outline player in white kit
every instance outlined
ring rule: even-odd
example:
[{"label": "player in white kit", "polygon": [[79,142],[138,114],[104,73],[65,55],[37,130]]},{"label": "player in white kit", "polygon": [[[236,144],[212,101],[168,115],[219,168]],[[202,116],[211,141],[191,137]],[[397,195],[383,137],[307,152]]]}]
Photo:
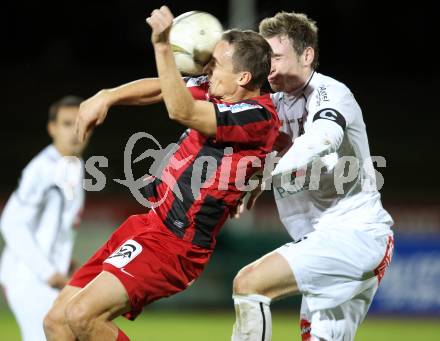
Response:
[{"label": "player in white kit", "polygon": [[[301,319],[300,323],[302,340],[353,340],[358,326],[365,317],[383,274],[391,259],[393,247],[392,218],[382,207],[370,155],[365,125],[360,108],[350,90],[342,83],[316,72],[318,40],[316,24],[303,14],[282,12],[260,23],[260,32],[273,48],[272,70],[268,80],[275,93],[273,99],[283,124],[282,131],[292,136],[293,144],[283,156],[273,172],[274,193],[281,220],[294,240],[240,270],[234,281],[233,295],[237,318],[233,331],[232,340],[271,340],[270,304],[272,300],[295,294],[302,294]],[[252,196],[249,208],[257,196]]]},{"label": "player in white kit", "polygon": [[72,227],[79,222],[79,214],[83,206],[84,198],[83,181],[83,163],[79,158],[86,144],[78,141],[75,134],[75,122],[82,99],[74,96],[66,96],[52,105],[49,112],[48,132],[54,142],[36,155],[24,169],[17,188],[10,197],[2,213],[0,224],[1,232],[6,245],[1,256],[0,271],[0,281],[4,288],[8,303],[19,325],[22,339],[26,341],[35,341],[46,340],[43,329],[43,320],[62,287],[67,284],[75,233]]}]

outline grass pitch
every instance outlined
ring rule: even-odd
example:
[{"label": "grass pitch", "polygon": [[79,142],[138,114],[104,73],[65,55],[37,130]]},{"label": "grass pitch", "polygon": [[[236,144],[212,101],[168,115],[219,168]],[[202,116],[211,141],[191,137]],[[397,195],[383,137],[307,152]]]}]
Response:
[{"label": "grass pitch", "polygon": [[[116,319],[117,323],[133,341],[172,341],[176,340],[183,341],[229,341],[234,318],[234,312],[196,312],[192,311],[168,312],[152,310],[148,310],[134,322],[128,321],[122,318]],[[382,318],[370,316],[362,325],[357,334],[356,341],[393,341],[440,340],[440,320],[433,319],[426,321],[419,319],[412,319]],[[297,315],[274,312],[273,317],[273,341],[289,341],[300,340]],[[0,314],[0,340],[15,341],[20,341],[19,330],[10,312],[3,311]]]}]

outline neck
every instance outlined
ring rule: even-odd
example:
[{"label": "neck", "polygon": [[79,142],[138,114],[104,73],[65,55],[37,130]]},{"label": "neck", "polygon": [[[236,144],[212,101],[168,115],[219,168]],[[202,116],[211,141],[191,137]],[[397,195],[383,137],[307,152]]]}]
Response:
[{"label": "neck", "polygon": [[55,144],[53,144],[55,148],[62,157],[69,156],[74,156],[79,157],[79,155],[78,154],[71,151],[68,151],[64,149],[60,146],[54,143]]},{"label": "neck", "polygon": [[288,93],[293,93],[300,89],[302,89],[306,84],[309,80],[314,71],[313,69],[306,69],[308,70],[304,70],[304,72],[297,77],[295,82],[294,83],[289,91],[285,91]]},{"label": "neck", "polygon": [[260,96],[261,92],[259,88],[254,90],[249,90],[242,88],[234,94],[222,96],[220,100],[230,103],[236,102],[248,99],[255,97]]}]

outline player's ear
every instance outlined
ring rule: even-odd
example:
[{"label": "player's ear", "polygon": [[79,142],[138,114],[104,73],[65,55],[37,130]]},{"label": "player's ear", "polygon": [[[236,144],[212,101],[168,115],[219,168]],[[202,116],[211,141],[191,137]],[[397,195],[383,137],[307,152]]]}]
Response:
[{"label": "player's ear", "polygon": [[47,125],[47,130],[50,137],[53,138],[55,133],[55,125],[54,121],[49,121]]},{"label": "player's ear", "polygon": [[306,47],[302,55],[302,59],[304,66],[309,66],[313,63],[315,55],[314,50],[312,47]]},{"label": "player's ear", "polygon": [[252,79],[252,74],[248,71],[242,71],[244,72],[240,72],[237,83],[241,86],[244,87],[249,84]]}]

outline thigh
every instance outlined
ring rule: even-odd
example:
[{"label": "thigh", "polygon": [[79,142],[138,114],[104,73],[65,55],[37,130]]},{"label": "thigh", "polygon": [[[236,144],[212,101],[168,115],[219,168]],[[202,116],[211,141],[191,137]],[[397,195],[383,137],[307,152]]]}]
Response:
[{"label": "thigh", "polygon": [[238,293],[245,294],[250,294],[255,293],[262,294],[273,299],[277,299],[298,293],[298,285],[287,260],[278,253],[274,251],[264,256],[240,270],[236,279],[236,285],[241,287]]},{"label": "thigh", "polygon": [[69,302],[81,289],[82,288],[74,286],[68,285],[66,285],[60,292],[53,304],[51,310],[51,314],[57,318],[57,320],[64,320],[65,311],[66,307]]},{"label": "thigh", "polygon": [[275,250],[287,260],[294,274],[300,290],[305,297],[315,298],[307,303],[311,311],[315,311],[335,307],[349,300],[372,285],[377,284],[378,280],[373,270],[380,263],[385,248],[376,242],[375,238],[363,232],[349,229],[329,229],[325,231],[315,231],[309,234],[307,238],[297,243],[289,243]]},{"label": "thigh", "polygon": [[69,301],[68,305],[76,308],[83,312],[87,318],[98,318],[106,320],[110,320],[130,310],[130,306],[127,293],[124,287],[118,278],[109,272],[103,271],[88,284],[73,296]]}]

